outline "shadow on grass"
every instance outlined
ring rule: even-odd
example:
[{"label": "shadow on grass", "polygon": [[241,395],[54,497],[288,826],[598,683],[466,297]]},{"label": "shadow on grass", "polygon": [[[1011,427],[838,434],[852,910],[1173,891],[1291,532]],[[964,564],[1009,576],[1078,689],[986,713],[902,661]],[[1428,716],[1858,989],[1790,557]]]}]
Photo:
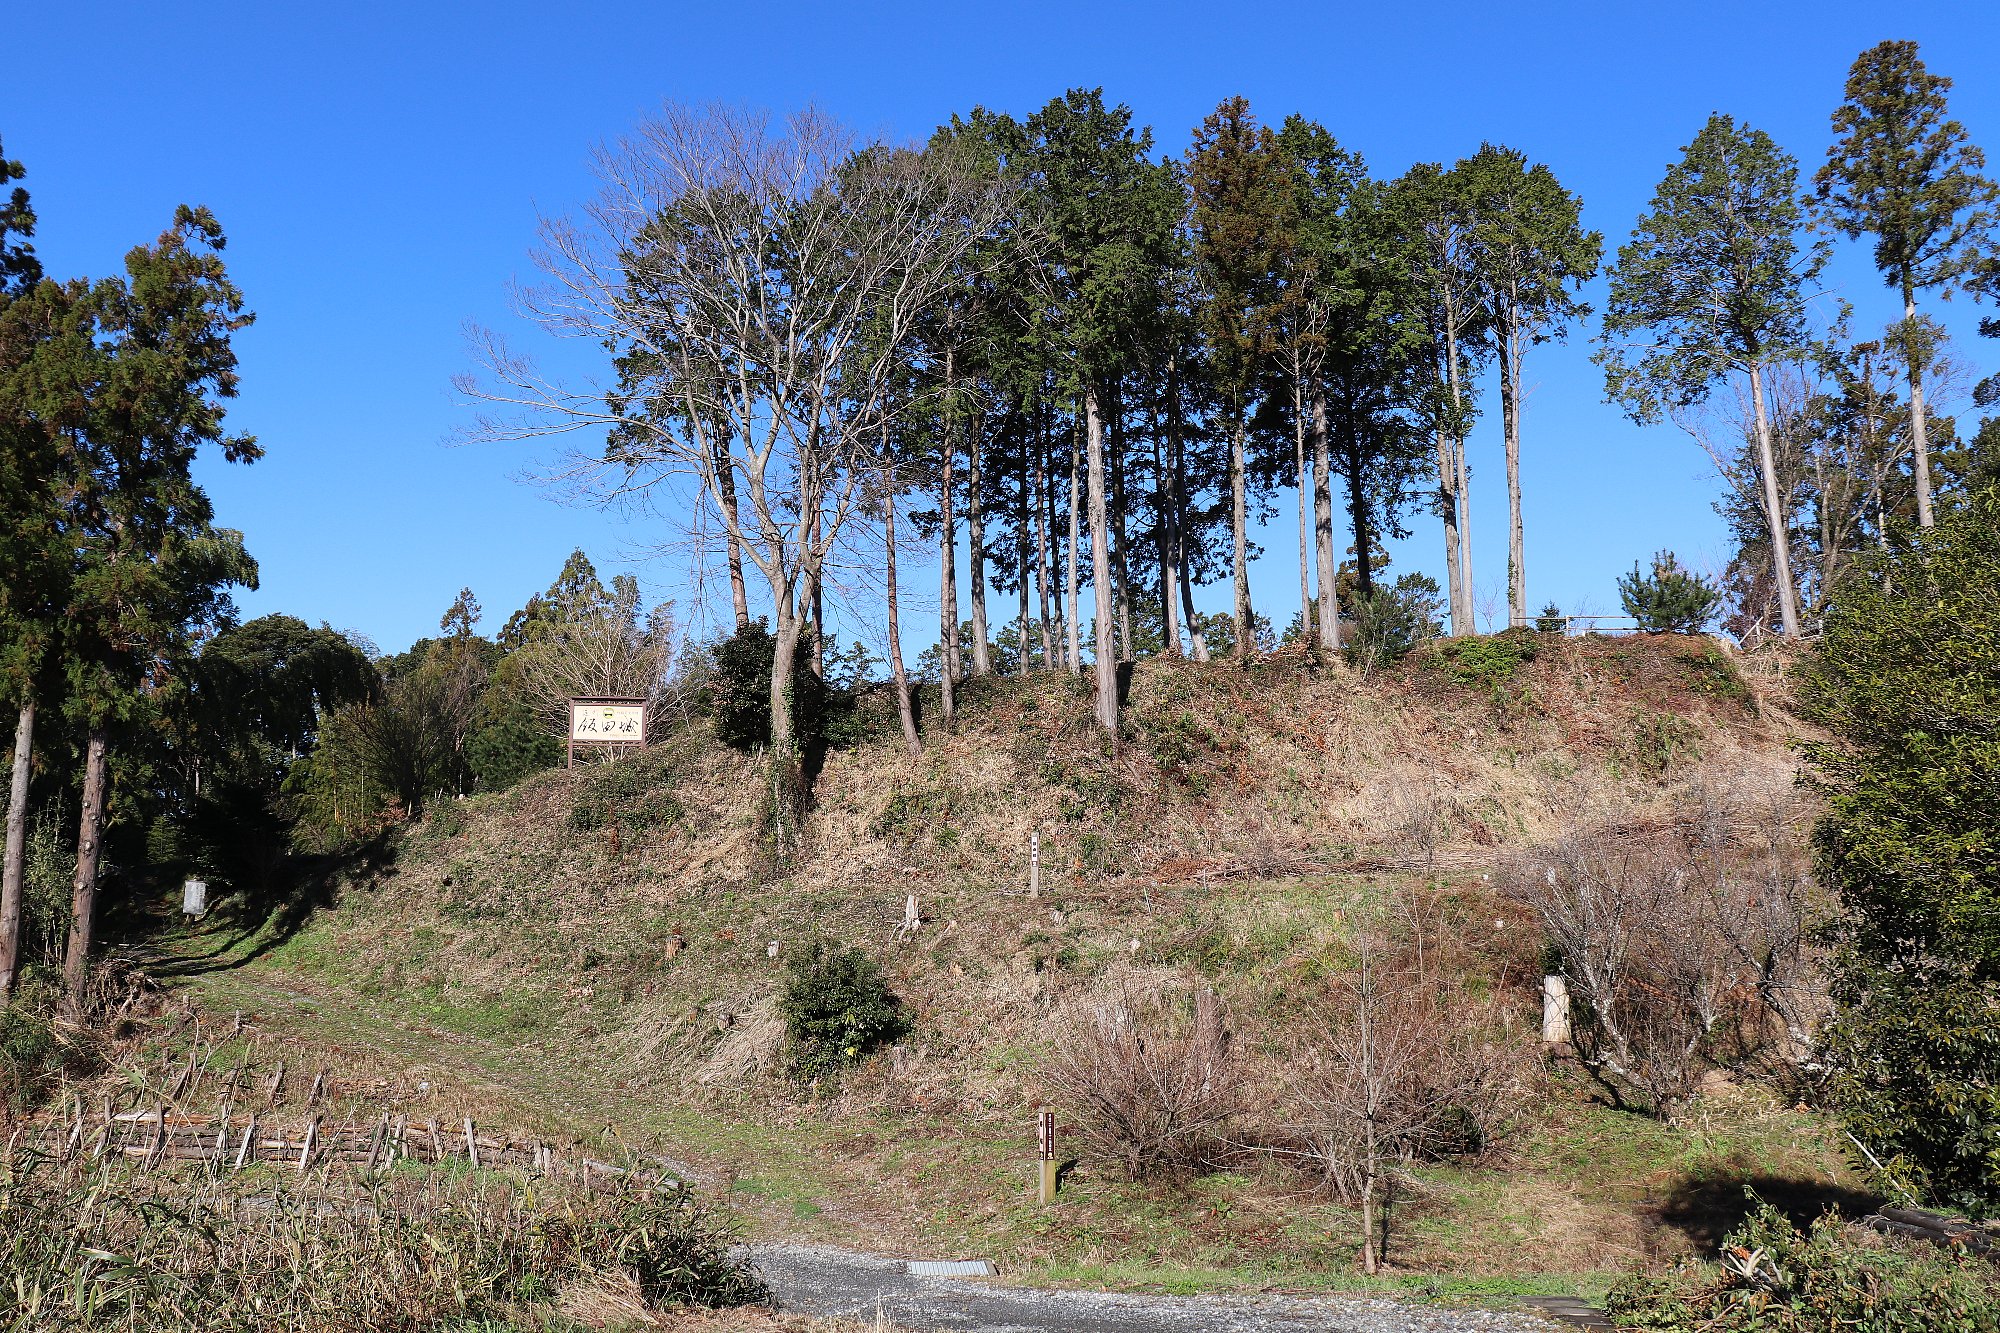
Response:
[{"label": "shadow on grass", "polygon": [[[291,940],[318,910],[333,904],[344,881],[376,874],[395,861],[395,851],[386,832],[352,851],[338,855],[299,857],[293,863],[283,888],[246,907],[225,942],[202,953],[166,958],[148,968],[157,978],[170,979],[235,970],[256,961]],[[251,946],[239,953],[234,952],[248,942]],[[264,907],[263,916],[256,915],[256,907]]]},{"label": "shadow on grass", "polygon": [[1742,1171],[1729,1171],[1685,1178],[1648,1211],[1659,1225],[1682,1234],[1702,1257],[1713,1257],[1728,1234],[1744,1222],[1759,1200],[1769,1204],[1802,1228],[1829,1210],[1851,1220],[1874,1210],[1882,1201],[1875,1194],[1822,1181]]}]

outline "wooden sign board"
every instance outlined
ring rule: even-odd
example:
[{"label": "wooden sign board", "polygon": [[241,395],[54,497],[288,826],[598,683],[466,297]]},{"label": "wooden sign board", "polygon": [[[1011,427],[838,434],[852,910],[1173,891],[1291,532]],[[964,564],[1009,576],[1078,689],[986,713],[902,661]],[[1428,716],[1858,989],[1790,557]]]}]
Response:
[{"label": "wooden sign board", "polygon": [[640,698],[572,698],[570,702],[568,739],[570,759],[573,765],[576,746],[583,745],[643,746],[647,739],[647,701]]}]

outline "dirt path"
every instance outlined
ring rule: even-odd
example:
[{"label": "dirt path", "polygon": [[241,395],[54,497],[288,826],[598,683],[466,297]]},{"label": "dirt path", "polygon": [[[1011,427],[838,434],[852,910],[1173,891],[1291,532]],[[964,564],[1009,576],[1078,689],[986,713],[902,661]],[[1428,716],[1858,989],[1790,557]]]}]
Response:
[{"label": "dirt path", "polygon": [[1531,1313],[1417,1306],[1388,1300],[1346,1297],[1176,1297],[1025,1288],[988,1281],[912,1277],[901,1262],[822,1246],[756,1245],[745,1247],[784,1309],[825,1317],[873,1318],[879,1309],[896,1328],[915,1330],[965,1330],[977,1333],[1294,1333],[1309,1329],[1336,1333],[1550,1333],[1557,1326]]}]

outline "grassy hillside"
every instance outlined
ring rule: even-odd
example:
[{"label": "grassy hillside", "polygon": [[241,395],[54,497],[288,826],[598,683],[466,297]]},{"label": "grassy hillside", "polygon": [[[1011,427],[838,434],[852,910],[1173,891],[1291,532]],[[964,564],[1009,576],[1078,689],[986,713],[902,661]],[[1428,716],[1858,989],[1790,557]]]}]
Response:
[{"label": "grassy hillside", "polygon": [[[972,682],[953,731],[930,727],[922,757],[907,756],[887,714],[864,714],[861,740],[829,755],[797,846],[772,845],[756,760],[718,748],[694,722],[636,759],[553,773],[437,811],[350,869],[315,915],[187,936],[168,967],[211,1013],[251,1016],[209,1061],[329,1065],[335,1098],[361,1113],[474,1114],[556,1137],[617,1137],[676,1157],[739,1205],[755,1230],[927,1253],[981,1253],[1044,1277],[1187,1284],[1353,1285],[1353,1223],[1296,1172],[1262,1158],[1177,1186],[1138,1186],[1085,1159],[1052,1210],[1031,1201],[1032,1120],[1055,1019],[1110,975],[1202,977],[1225,998],[1251,1061],[1252,1102],[1268,1100],[1356,921],[1391,895],[1416,895],[1531,1052],[1543,943],[1527,912],[1499,892],[1509,858],[1580,823],[1664,822],[1692,785],[1754,799],[1789,790],[1796,774],[1778,664],[1749,668],[1709,639],[1503,637],[1448,643],[1367,679],[1278,656],[1251,665],[1144,662],[1130,679],[1126,733],[1114,747],[1091,727],[1086,686],[1063,678]],[[1841,1163],[1817,1121],[1749,1081],[1718,1080],[1675,1128],[1606,1107],[1578,1073],[1528,1064],[1513,1134],[1477,1161],[1424,1167],[1392,1216],[1390,1257],[1404,1286],[1590,1288],[1610,1269],[1698,1244],[1734,1211],[1752,1178],[1806,1197],[1841,1183]],[[781,1077],[775,997],[787,959],[818,937],[856,944],[881,961],[913,1021],[912,1035],[832,1088],[802,1089]],[[1042,838],[1042,892],[1029,897],[1029,838]],[[900,929],[912,894],[923,924]]]}]

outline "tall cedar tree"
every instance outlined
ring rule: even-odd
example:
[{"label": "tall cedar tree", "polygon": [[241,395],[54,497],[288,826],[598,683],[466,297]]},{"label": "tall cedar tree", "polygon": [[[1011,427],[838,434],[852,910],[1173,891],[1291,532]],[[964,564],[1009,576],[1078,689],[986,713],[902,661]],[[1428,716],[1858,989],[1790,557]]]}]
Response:
[{"label": "tall cedar tree", "polygon": [[[1113,640],[1114,598],[1106,490],[1105,409],[1128,356],[1158,298],[1181,197],[1171,169],[1147,159],[1153,142],[1150,130],[1134,130],[1129,107],[1106,108],[1101,90],[1072,90],[1028,118],[1023,159],[1031,199],[1047,237],[1044,303],[1038,335],[1081,398],[1094,602],[1096,721],[1114,734],[1118,727],[1117,666]],[[1070,634],[1077,637],[1076,615],[1071,615]]]},{"label": "tall cedar tree", "polygon": [[190,473],[199,447],[216,444],[230,462],[250,462],[262,454],[252,437],[225,434],[223,401],[236,395],[238,380],[231,336],[252,320],[222,263],[223,231],[207,210],[182,207],[158,241],[127,254],[125,278],[41,288],[76,312],[68,335],[36,379],[75,413],[76,429],[64,431],[65,530],[77,560],[66,631],[72,645],[65,655],[67,708],[87,738],[77,861],[72,886],[72,921],[65,959],[65,993],[72,1015],[82,1008],[92,942],[102,834],[108,818],[109,752],[114,731],[145,716],[162,684],[185,671],[195,636],[227,619],[226,584],[255,586],[256,572],[236,532],[213,528],[211,504]]},{"label": "tall cedar tree", "polygon": [[1187,158],[1196,259],[1204,290],[1203,322],[1212,347],[1216,378],[1230,430],[1230,513],[1237,655],[1246,657],[1252,646],[1247,524],[1246,429],[1252,391],[1274,351],[1280,324],[1281,276],[1294,245],[1297,221],[1292,176],[1269,128],[1257,124],[1246,100],[1236,96],[1222,102],[1195,133]]},{"label": "tall cedar tree", "polygon": [[[0,584],[0,690],[18,706],[13,743],[3,860],[0,864],[0,1009],[9,1003],[17,970],[24,884],[27,810],[37,709],[52,640],[60,624],[68,562],[61,548],[53,429],[28,404],[33,358],[46,340],[40,319],[46,312],[21,298],[40,281],[40,268],[30,243],[36,221],[27,191],[16,185],[0,205],[0,567],[8,571]],[[0,189],[25,175],[22,165],[0,154]]]},{"label": "tall cedar tree", "polygon": [[1338,560],[1332,532],[1332,456],[1329,433],[1326,372],[1332,336],[1346,326],[1343,318],[1353,305],[1349,210],[1354,195],[1367,179],[1362,158],[1342,148],[1331,133],[1316,123],[1295,115],[1287,117],[1278,134],[1278,147],[1290,175],[1296,230],[1285,273],[1281,312],[1284,367],[1294,382],[1294,410],[1305,417],[1311,457],[1313,555],[1316,595],[1311,622],[1319,649],[1330,659],[1339,650]]},{"label": "tall cedar tree", "polygon": [[1982,172],[1986,161],[1961,124],[1947,118],[1946,94],[1952,81],[1927,71],[1913,41],[1885,41],[1861,53],[1848,73],[1844,101],[1831,118],[1836,140],[1814,179],[1818,198],[1836,228],[1850,239],[1872,234],[1876,266],[1903,302],[1903,321],[1892,334],[1906,363],[1919,526],[1930,527],[1934,522],[1930,452],[1924,400],[1923,374],[1934,353],[1938,330],[1918,315],[1917,294],[1934,288],[1945,298],[1994,262],[1992,206],[2000,191]]},{"label": "tall cedar tree", "polygon": [[1669,169],[1613,269],[1598,362],[1606,371],[1607,396],[1643,424],[1704,401],[1717,382],[1735,373],[1746,377],[1750,388],[1766,524],[1771,538],[1783,633],[1795,638],[1801,630],[1790,557],[1790,512],[1780,496],[1765,378],[1770,366],[1805,353],[1811,344],[1806,313],[1808,289],[1827,261],[1826,243],[1799,243],[1806,212],[1799,195],[1796,162],[1763,133],[1717,112]]},{"label": "tall cedar tree", "polygon": [[1444,170],[1436,164],[1417,164],[1393,184],[1392,207],[1401,224],[1409,253],[1408,270],[1416,291],[1427,342],[1430,382],[1422,399],[1422,414],[1437,443],[1438,507],[1444,530],[1448,599],[1452,633],[1462,635],[1474,632],[1466,439],[1475,413],[1473,379],[1489,342],[1473,236],[1473,215],[1465,169]]},{"label": "tall cedar tree", "polygon": [[1471,221],[1468,239],[1486,310],[1486,325],[1500,369],[1500,393],[1509,507],[1509,625],[1516,628],[1529,624],[1520,477],[1521,420],[1524,394],[1523,365],[1527,345],[1564,337],[1569,323],[1590,313],[1573,291],[1596,275],[1602,259],[1602,235],[1581,228],[1581,200],[1565,191],[1546,165],[1532,165],[1517,151],[1485,143],[1473,157],[1457,164]]}]

